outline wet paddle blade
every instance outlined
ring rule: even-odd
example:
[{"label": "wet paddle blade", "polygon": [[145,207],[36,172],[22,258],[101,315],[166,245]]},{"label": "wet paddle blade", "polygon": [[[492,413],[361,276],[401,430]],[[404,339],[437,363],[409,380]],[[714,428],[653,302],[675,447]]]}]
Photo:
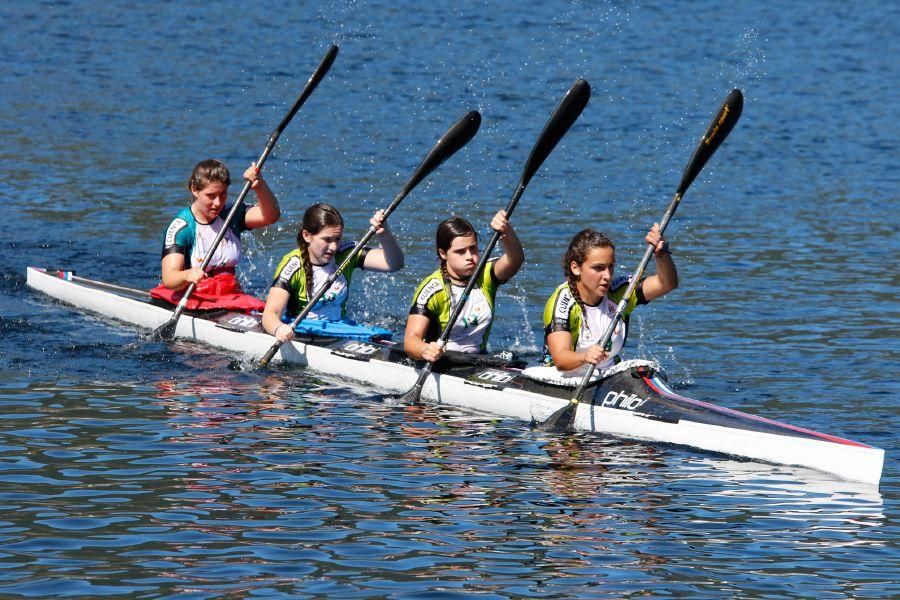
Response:
[{"label": "wet paddle blade", "polygon": [[409,406],[414,406],[421,403],[421,395],[423,387],[421,384],[417,383],[412,388],[402,395],[392,398],[393,401],[399,404]]},{"label": "wet paddle blade", "polygon": [[177,325],[178,318],[173,316],[165,323],[154,330],[150,335],[150,341],[166,341],[171,340],[174,336]]},{"label": "wet paddle blade", "polygon": [[324,78],[334,62],[339,50],[337,45],[332,45],[326,53],[320,63],[310,77],[298,97],[292,105],[288,112],[276,128],[274,134],[277,137],[287,126],[301,107]]},{"label": "wet paddle blade", "polygon": [[563,433],[571,430],[578,405],[578,401],[570,401],[567,405],[556,411],[544,421],[538,425],[538,429],[542,431]]},{"label": "wet paddle blade", "polygon": [[728,96],[710,124],[690,160],[683,174],[677,193],[683,195],[710,158],[726,138],[741,116],[743,105],[743,96],[740,90],[734,89]]}]

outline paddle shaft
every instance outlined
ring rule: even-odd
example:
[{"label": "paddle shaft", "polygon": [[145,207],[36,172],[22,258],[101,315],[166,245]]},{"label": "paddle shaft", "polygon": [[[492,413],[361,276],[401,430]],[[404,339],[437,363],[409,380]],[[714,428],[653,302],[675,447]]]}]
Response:
[{"label": "paddle shaft", "polygon": [[[262,153],[256,162],[257,169],[261,169],[283,131],[291,121],[299,109],[305,102],[328,72],[336,57],[338,50],[337,45],[332,45],[308,81],[288,112],[271,134]],[[214,256],[215,251],[226,234],[233,219],[252,186],[251,181],[246,181],[237,199],[225,218],[224,223],[214,240],[199,268],[205,272]],[[186,289],[173,314],[169,321],[153,332],[155,337],[170,337],[191,296],[198,285],[192,282]]]},{"label": "paddle shaft", "polygon": [[[480,126],[482,116],[476,111],[470,111],[450,127],[446,133],[438,140],[416,169],[401,191],[384,211],[383,223],[403,200],[422,180],[472,139]],[[308,301],[306,305],[290,325],[292,330],[303,320],[349,264],[376,232],[377,230],[371,225],[367,232],[350,253],[319,288]],[[284,343],[277,339],[260,360],[260,367],[266,367]]]}]

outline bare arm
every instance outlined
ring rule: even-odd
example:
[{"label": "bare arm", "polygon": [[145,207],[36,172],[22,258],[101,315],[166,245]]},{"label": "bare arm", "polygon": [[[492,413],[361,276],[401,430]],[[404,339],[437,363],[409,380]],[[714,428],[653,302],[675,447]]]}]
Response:
[{"label": "bare arm", "polygon": [[378,210],[370,220],[370,224],[376,229],[376,234],[380,242],[380,247],[369,251],[366,255],[363,266],[367,270],[385,272],[393,272],[403,268],[405,261],[404,255],[388,225],[383,216],[383,210]]},{"label": "bare arm", "polygon": [[251,188],[256,193],[258,204],[248,209],[246,213],[245,220],[247,227],[251,229],[262,227],[275,223],[280,217],[280,208],[276,198],[254,163],[244,172],[244,179],[251,181]]},{"label": "bare arm", "polygon": [[642,290],[644,297],[648,302],[669,293],[678,287],[678,276],[675,264],[664,240],[659,233],[659,224],[655,224],[645,238],[648,243],[654,246],[654,255],[656,262],[656,273],[646,278],[642,284]]},{"label": "bare arm", "polygon": [[505,252],[494,264],[494,274],[497,279],[504,282],[512,278],[518,271],[524,262],[524,250],[514,230],[507,219],[505,211],[501,210],[495,216],[491,223],[493,229],[501,233],[500,241]]},{"label": "bare arm", "polygon": [[422,315],[416,315],[412,314],[408,316],[404,339],[404,349],[408,356],[415,359],[422,359],[432,362],[437,361],[444,353],[444,347],[434,342],[428,343],[424,341],[424,337],[427,331],[430,321],[429,317]]},{"label": "bare arm", "polygon": [[271,287],[267,297],[262,319],[262,325],[266,332],[276,337],[279,341],[284,342],[288,341],[293,338],[293,330],[289,325],[282,322],[281,317],[288,303],[290,295],[288,291],[277,287]]},{"label": "bare arm", "polygon": [[198,283],[206,278],[206,273],[198,267],[184,269],[184,256],[179,253],[172,253],[163,257],[161,263],[161,275],[162,283],[169,289],[178,291],[185,288],[191,283]]},{"label": "bare arm", "polygon": [[608,354],[595,344],[583,352],[576,352],[572,350],[572,334],[567,331],[558,331],[548,334],[547,339],[547,344],[555,365],[559,370],[568,371],[576,369],[587,363],[597,364],[608,358]]}]

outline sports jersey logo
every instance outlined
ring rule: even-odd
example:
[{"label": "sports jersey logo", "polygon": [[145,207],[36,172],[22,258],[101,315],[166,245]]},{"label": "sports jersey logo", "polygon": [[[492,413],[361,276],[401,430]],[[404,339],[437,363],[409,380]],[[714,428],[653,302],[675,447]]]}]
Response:
[{"label": "sports jersey logo", "polygon": [[605,305],[609,317],[612,318],[615,314],[617,309],[617,305],[616,305],[607,299],[606,300]]},{"label": "sports jersey logo", "polygon": [[292,257],[281,271],[278,278],[285,283],[289,282],[297,271],[303,267],[299,257]]},{"label": "sports jersey logo", "polygon": [[556,304],[555,317],[559,319],[567,320],[572,306],[576,302],[568,289],[564,289],[558,296]]},{"label": "sports jersey logo", "polygon": [[415,304],[424,307],[432,296],[443,289],[442,283],[437,279],[431,279],[423,288],[416,299]]},{"label": "sports jersey logo", "polygon": [[175,245],[177,234],[188,225],[186,221],[180,218],[176,218],[170,224],[166,231],[164,245],[168,247]]}]

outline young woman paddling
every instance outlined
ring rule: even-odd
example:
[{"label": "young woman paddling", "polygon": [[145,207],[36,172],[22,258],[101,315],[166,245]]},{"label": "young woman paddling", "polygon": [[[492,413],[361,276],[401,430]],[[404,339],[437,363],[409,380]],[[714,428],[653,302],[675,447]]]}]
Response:
[{"label": "young woman paddling", "polygon": [[442,222],[437,228],[436,247],[441,267],[423,280],[416,290],[407,321],[403,347],[410,357],[435,362],[448,350],[470,353],[484,353],[495,312],[495,297],[498,286],[509,280],[517,273],[524,261],[524,252],[514,230],[507,220],[505,211],[500,210],[492,219],[491,228],[500,233],[504,254],[496,260],[488,261],[469,297],[466,305],[452,329],[446,347],[439,346],[435,341],[448,323],[450,315],[468,280],[472,276],[479,259],[478,237],[472,225],[461,217],[452,217]]},{"label": "young woman paddling", "polygon": [[[326,281],[355,247],[354,242],[342,243],[344,223],[340,213],[332,206],[320,203],[307,208],[297,238],[297,248],[283,257],[278,267],[265,304],[262,323],[265,330],[283,343],[294,337],[294,332],[287,322],[292,321],[306,306],[308,300]],[[375,337],[390,337],[390,331],[358,324],[347,318],[346,303],[349,297],[349,286],[353,271],[358,268],[372,271],[393,272],[404,267],[404,255],[383,217],[383,210],[375,211],[370,221],[381,244],[380,248],[364,248],[351,261],[298,327],[298,331],[328,336],[368,339]]]},{"label": "young woman paddling", "polygon": [[213,159],[200,161],[194,168],[188,183],[188,188],[192,196],[192,203],[180,211],[167,227],[163,245],[161,266],[162,284],[150,291],[153,297],[177,304],[181,298],[181,292],[192,283],[198,284],[186,307],[190,309],[222,308],[249,311],[263,309],[263,302],[244,293],[234,275],[242,254],[240,234],[244,231],[269,225],[277,221],[281,214],[276,199],[254,163],[243,173],[258,198],[258,205],[249,207],[243,204],[238,209],[205,272],[200,268],[215,238],[225,225],[225,218],[231,209],[227,202],[228,188],[231,182],[229,171],[223,163]]},{"label": "young woman paddling", "polygon": [[601,370],[614,364],[626,341],[628,324],[627,317],[638,305],[645,304],[674,290],[678,284],[677,271],[667,244],[660,235],[658,225],[654,225],[645,238],[654,248],[657,272],[641,281],[627,302],[622,321],[618,323],[611,339],[611,348],[602,349],[596,345],[605,333],[629,283],[628,276],[614,277],[615,249],[611,239],[592,229],[581,230],[571,241],[563,261],[566,282],[558,286],[546,304],[543,317],[545,340],[544,363],[554,366],[565,376],[582,376],[588,363],[596,364]]}]

